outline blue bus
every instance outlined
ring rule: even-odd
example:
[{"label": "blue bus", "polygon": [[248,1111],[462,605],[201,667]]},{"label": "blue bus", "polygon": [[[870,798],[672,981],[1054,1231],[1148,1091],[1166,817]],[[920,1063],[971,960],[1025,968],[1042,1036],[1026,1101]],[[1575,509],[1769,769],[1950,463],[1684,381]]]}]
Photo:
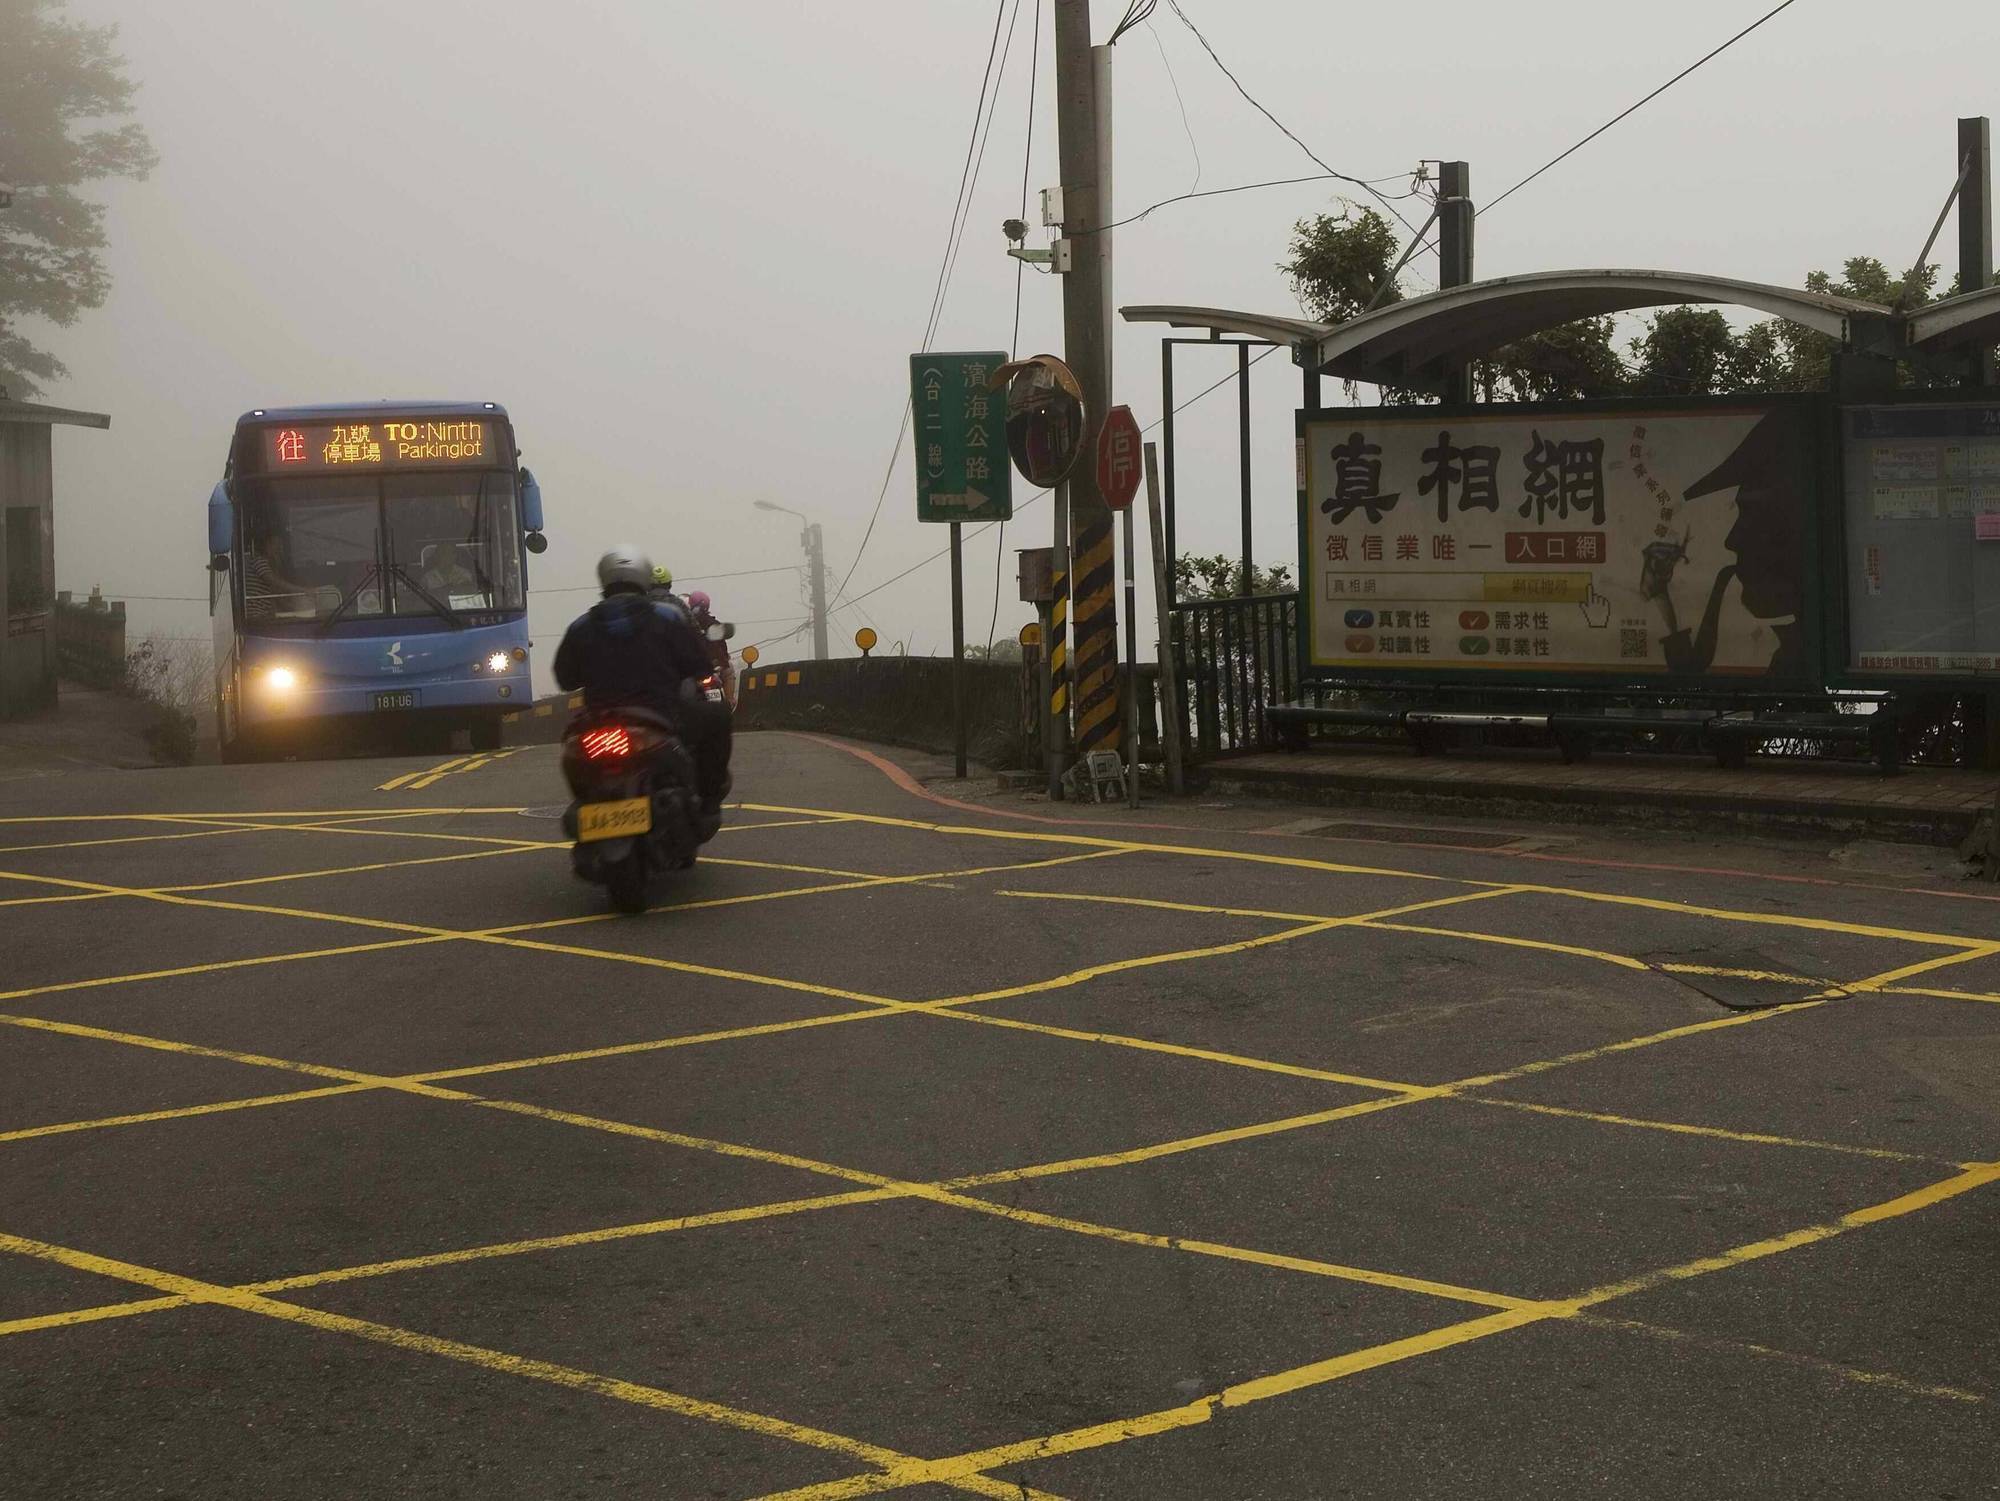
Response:
[{"label": "blue bus", "polygon": [[252,410],[238,420],[223,479],[211,493],[207,514],[217,731],[225,761],[254,759],[314,745],[485,749],[498,745],[501,715],[531,700],[525,554],[543,552],[541,493],[531,473],[520,466],[508,414],[494,402],[383,403]]}]

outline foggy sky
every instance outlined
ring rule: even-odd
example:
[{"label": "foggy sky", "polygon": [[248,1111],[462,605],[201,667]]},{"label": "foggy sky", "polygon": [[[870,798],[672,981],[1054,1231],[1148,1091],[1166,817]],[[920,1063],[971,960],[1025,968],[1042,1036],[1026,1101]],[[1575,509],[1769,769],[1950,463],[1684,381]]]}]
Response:
[{"label": "foggy sky", "polygon": [[[112,413],[110,432],[57,430],[58,585],[109,595],[205,595],[203,507],[238,413],[255,406],[387,396],[504,402],[546,497],[550,552],[534,562],[531,616],[544,665],[562,624],[590,600],[592,561],[612,541],[638,540],[685,578],[798,562],[797,523],[749,508],[765,497],[823,521],[835,580],[847,573],[880,488],[944,244],[995,9],[987,0],[563,0],[71,0],[75,17],[116,22],[162,166],[146,183],[105,185],[115,289],[106,307],[46,339],[73,372],[44,399]],[[1478,222],[1479,275],[1580,266],[1666,267],[1789,284],[1855,253],[1908,263],[1956,174],[1954,118],[2000,111],[1991,3],[1947,0],[1900,13],[1847,0],[1804,0]],[[1766,0],[1689,0],[1668,9],[1592,0],[1337,7],[1319,0],[1182,0],[1248,88],[1335,167],[1365,178],[1407,174],[1420,158],[1465,157],[1483,202],[1769,8]],[[1178,76],[1206,189],[1317,170],[1246,103],[1165,8],[1117,47],[1116,206],[1121,216],[1193,186],[1197,169],[1160,53]],[[1117,234],[1115,298],[1296,312],[1277,265],[1297,217],[1331,207],[1339,184],[1313,183],[1168,206]],[[997,226],[1019,208],[1033,8],[1026,0],[936,348],[1006,348],[1017,280]],[[1182,417],[1182,547],[1235,550],[1235,404],[1226,388]],[[1259,556],[1294,557],[1292,431],[1298,375],[1281,354],[1255,371]],[[926,654],[948,643],[948,578],[940,562],[834,616],[837,649],[865,622]],[[858,594],[945,545],[945,528],[917,524],[907,447],[850,590]],[[737,643],[786,632],[805,615],[796,574],[714,582],[719,613],[744,622]],[[1120,325],[1113,393],[1148,423],[1159,415],[1158,329]],[[1020,353],[1060,349],[1060,283],[1029,273],[1022,288]],[[1056,182],[1051,24],[1045,12],[1030,191]],[[967,545],[968,637],[983,642],[993,598],[994,536]],[[1012,548],[1048,542],[1046,501],[1008,528],[998,630],[1018,628]],[[207,635],[206,604],[132,603],[136,629]],[[1193,352],[1179,377],[1183,397],[1227,371],[1227,357]],[[1100,42],[1124,5],[1096,0]],[[770,661],[804,653],[796,638],[766,648]],[[1932,256],[1954,270],[1951,224]],[[1435,257],[1420,256],[1411,283],[1434,281]]]}]

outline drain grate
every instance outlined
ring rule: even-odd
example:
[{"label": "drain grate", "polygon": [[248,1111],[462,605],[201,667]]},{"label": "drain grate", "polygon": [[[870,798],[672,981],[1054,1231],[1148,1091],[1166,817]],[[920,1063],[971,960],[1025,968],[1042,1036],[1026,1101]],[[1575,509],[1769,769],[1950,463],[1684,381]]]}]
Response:
[{"label": "drain grate", "polygon": [[1297,832],[1310,836],[1399,844],[1456,846],[1462,848],[1497,849],[1516,844],[1522,836],[1516,834],[1450,829],[1438,829],[1341,821],[1316,825]]}]

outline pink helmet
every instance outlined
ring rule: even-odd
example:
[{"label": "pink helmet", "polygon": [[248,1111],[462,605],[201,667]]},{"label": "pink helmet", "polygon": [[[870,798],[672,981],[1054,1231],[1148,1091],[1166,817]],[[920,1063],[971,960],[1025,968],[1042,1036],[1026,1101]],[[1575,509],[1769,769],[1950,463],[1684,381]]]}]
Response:
[{"label": "pink helmet", "polygon": [[686,597],[686,601],[691,611],[704,614],[712,612],[712,602],[709,595],[703,591],[690,591]]}]

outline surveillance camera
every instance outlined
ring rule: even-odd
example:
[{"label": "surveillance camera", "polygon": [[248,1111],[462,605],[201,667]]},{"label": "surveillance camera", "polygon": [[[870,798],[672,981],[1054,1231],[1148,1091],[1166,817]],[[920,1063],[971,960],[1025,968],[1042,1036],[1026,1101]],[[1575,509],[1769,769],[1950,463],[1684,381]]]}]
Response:
[{"label": "surveillance camera", "polygon": [[1029,226],[1024,220],[1017,218],[1008,218],[1003,223],[1003,233],[1008,241],[1017,244],[1021,243],[1025,239]]}]

